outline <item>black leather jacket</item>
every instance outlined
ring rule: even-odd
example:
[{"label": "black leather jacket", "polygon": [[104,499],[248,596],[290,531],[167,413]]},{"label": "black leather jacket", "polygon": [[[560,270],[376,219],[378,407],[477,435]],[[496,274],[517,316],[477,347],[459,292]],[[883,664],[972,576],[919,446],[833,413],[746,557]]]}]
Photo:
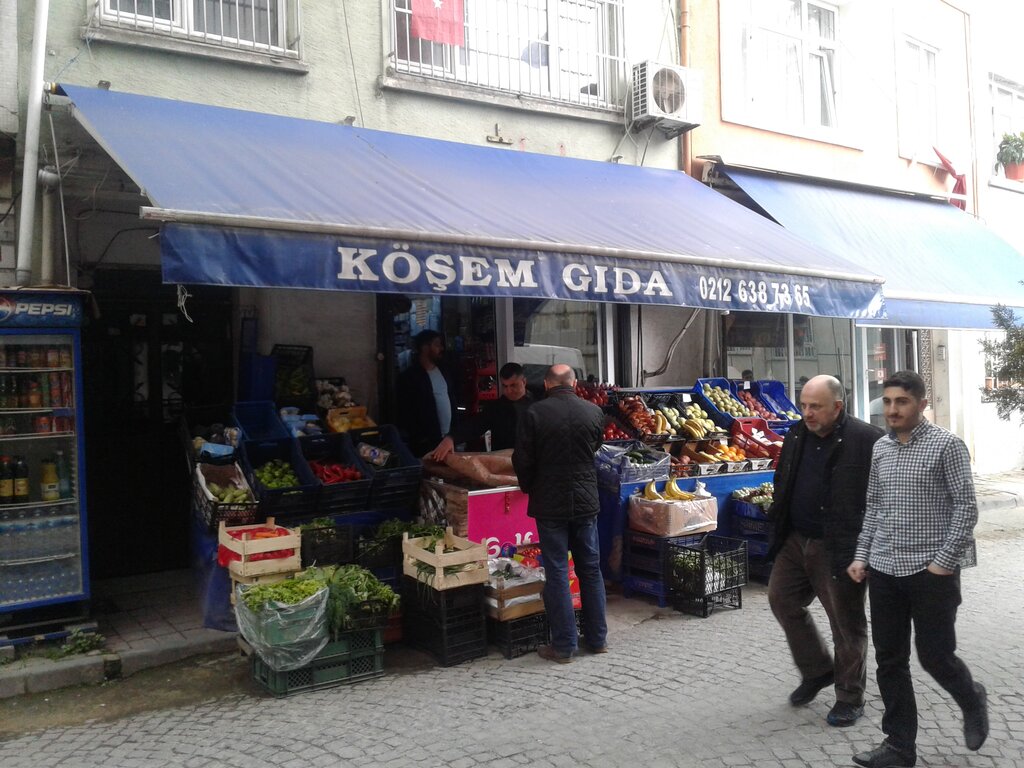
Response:
[{"label": "black leather jacket", "polygon": [[598,406],[578,398],[570,386],[559,386],[548,391],[546,398],[534,404],[521,416],[515,449],[512,459],[520,487],[528,496],[528,515],[538,519],[565,520],[597,516],[599,509],[598,490],[594,456],[602,440],[604,414]]},{"label": "black leather jacket", "polygon": [[[826,461],[826,481],[828,493],[824,506],[824,542],[835,575],[841,575],[852,560],[864,517],[868,479],[874,443],[884,434],[883,430],[846,414],[844,409],[835,425],[835,438]],[[793,488],[808,430],[801,420],[786,435],[774,478],[774,501],[768,513],[774,524],[773,542],[769,552],[769,560],[776,555],[791,531],[790,507]]]}]

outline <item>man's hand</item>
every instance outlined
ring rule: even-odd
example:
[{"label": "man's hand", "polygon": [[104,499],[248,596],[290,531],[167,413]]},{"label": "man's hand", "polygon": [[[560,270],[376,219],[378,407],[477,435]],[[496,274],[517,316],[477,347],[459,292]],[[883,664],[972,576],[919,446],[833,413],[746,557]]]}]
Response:
[{"label": "man's hand", "polygon": [[946,576],[953,575],[954,571],[947,569],[932,562],[927,567],[927,571],[933,574],[942,576]]},{"label": "man's hand", "polygon": [[868,574],[867,564],[863,561],[855,560],[847,567],[847,573],[854,582],[861,583],[867,578]]},{"label": "man's hand", "polygon": [[445,436],[433,451],[428,454],[428,458],[432,459],[439,462],[444,462],[447,457],[454,451],[454,440],[449,436]]}]

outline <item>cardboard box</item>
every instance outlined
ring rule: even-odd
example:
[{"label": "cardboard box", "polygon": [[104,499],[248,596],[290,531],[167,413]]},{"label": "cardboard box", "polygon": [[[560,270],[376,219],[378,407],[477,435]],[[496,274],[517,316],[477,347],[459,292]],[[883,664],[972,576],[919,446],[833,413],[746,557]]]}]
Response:
[{"label": "cardboard box", "polygon": [[717,500],[713,497],[691,501],[662,501],[645,499],[641,496],[632,496],[629,501],[628,515],[630,528],[658,536],[676,536],[717,530],[718,505]]}]

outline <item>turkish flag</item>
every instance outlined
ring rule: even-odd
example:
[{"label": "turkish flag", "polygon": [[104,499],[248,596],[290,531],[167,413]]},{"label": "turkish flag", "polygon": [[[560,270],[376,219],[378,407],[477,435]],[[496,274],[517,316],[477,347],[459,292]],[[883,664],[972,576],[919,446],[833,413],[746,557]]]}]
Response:
[{"label": "turkish flag", "polygon": [[464,11],[463,0],[411,0],[411,12],[410,33],[412,37],[450,45],[464,46]]}]

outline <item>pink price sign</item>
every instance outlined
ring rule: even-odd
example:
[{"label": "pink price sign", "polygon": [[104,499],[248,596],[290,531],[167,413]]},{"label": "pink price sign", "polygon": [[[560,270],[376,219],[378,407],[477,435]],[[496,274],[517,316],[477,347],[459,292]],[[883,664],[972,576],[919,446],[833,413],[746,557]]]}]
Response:
[{"label": "pink price sign", "polygon": [[471,495],[468,500],[467,538],[472,541],[481,542],[487,546],[489,556],[498,556],[503,544],[509,543],[518,547],[527,544],[536,543],[538,539],[535,521],[527,515],[527,496],[519,490],[505,492]]}]

